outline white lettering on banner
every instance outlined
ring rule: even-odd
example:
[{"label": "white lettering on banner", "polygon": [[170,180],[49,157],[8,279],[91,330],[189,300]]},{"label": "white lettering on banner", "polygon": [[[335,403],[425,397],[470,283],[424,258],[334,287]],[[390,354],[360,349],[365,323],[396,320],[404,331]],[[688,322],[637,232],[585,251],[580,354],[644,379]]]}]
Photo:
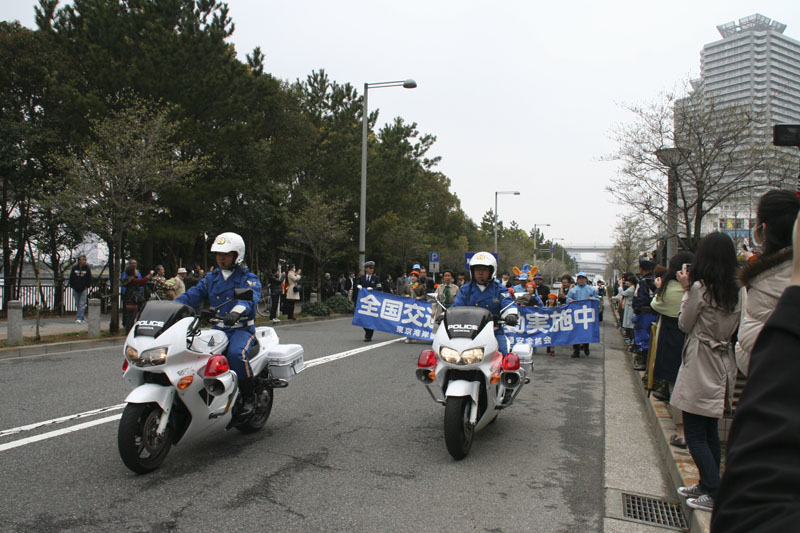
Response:
[{"label": "white lettering on banner", "polygon": [[[401,323],[406,324],[412,324],[421,327],[430,326],[430,322],[432,321],[431,310],[430,306],[424,306],[414,303],[404,306],[403,314],[407,317],[401,320]],[[420,321],[424,316],[427,320]]]},{"label": "white lettering on banner", "polygon": [[584,307],[574,310],[574,319],[577,324],[583,325],[584,330],[588,330],[590,324],[595,322],[595,316],[594,309],[589,307]]},{"label": "white lettering on banner", "polygon": [[569,309],[565,309],[561,314],[559,322],[559,326],[561,331],[569,331],[573,330],[573,318],[572,314]]},{"label": "white lettering on banner", "polygon": [[545,336],[543,339],[544,344],[547,345],[551,344],[552,342],[552,338],[549,336]]},{"label": "white lettering on banner", "polygon": [[380,318],[396,322],[398,322],[401,318],[403,307],[402,302],[388,299],[383,300],[380,312]]},{"label": "white lettering on banner", "polygon": [[528,334],[534,334],[538,332],[546,333],[546,332],[550,331],[550,315],[538,313],[527,314],[527,328],[523,331]]},{"label": "white lettering on banner", "polygon": [[551,333],[560,332],[560,318],[563,311],[555,311],[551,314],[551,318],[553,322],[550,331]]},{"label": "white lettering on banner", "polygon": [[404,327],[399,325],[397,326],[396,327],[396,333],[400,334],[401,336],[404,332]]},{"label": "white lettering on banner", "polygon": [[361,314],[373,317],[378,318],[379,314],[378,309],[379,311],[380,302],[374,295],[370,294],[364,298],[359,299],[359,303],[362,307],[358,308],[358,313]]}]

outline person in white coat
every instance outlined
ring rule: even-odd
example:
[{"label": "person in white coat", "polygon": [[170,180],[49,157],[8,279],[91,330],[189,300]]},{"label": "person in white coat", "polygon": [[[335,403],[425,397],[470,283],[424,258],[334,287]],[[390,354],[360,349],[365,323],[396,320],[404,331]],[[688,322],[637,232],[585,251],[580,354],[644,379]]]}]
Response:
[{"label": "person in white coat", "polygon": [[718,431],[718,422],[732,401],[737,369],[733,352],[732,337],[739,326],[739,292],[736,280],[737,261],[734,243],[726,233],[715,232],[706,236],[700,241],[690,272],[682,270],[675,275],[685,291],[678,320],[681,331],[687,334],[682,353],[682,362],[670,401],[671,405],[683,412],[684,437],[700,475],[699,483],[678,488],[678,493],[689,498],[686,503],[690,507],[711,511],[720,481],[721,446]]},{"label": "person in white coat", "polygon": [[287,291],[285,297],[285,310],[288,320],[296,320],[294,313],[295,303],[300,300],[300,288],[298,284],[301,279],[301,269],[297,269],[294,264],[290,265],[286,276],[287,282]]},{"label": "person in white coat", "polygon": [[792,234],[793,224],[800,209],[800,202],[794,192],[783,190],[772,190],[762,196],[757,207],[756,224],[753,234],[754,241],[761,247],[762,253],[754,257],[740,270],[739,279],[743,288],[741,293],[743,310],[736,348],[737,365],[744,375],[748,374],[751,353],[756,340],[764,324],[772,313],[782,293],[789,284],[792,265]]}]

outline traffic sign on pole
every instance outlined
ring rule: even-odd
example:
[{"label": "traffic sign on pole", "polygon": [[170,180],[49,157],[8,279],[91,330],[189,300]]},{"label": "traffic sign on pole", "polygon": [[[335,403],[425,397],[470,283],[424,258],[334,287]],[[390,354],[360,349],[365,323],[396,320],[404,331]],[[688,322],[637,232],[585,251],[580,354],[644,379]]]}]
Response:
[{"label": "traffic sign on pole", "polygon": [[440,256],[439,252],[429,252],[429,266],[428,271],[432,273],[439,273]]}]

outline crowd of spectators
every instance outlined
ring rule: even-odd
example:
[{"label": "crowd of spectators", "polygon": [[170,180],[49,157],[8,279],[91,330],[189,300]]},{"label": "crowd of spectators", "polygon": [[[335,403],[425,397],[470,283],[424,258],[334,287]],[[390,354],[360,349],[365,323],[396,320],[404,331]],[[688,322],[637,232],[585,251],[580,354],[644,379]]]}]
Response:
[{"label": "crowd of spectators", "polygon": [[[782,372],[796,366],[786,358],[797,353],[797,288],[789,285],[800,282],[800,258],[794,256],[800,236],[800,197],[791,191],[773,190],[760,197],[752,238],[759,251],[753,254],[745,243],[740,251],[725,232],[712,232],[701,239],[694,254],[682,250],[669,259],[667,266],[654,272],[653,260],[646,256],[639,261],[639,277],[628,271],[620,276],[614,291],[621,329],[634,356],[635,369],[647,372],[649,385],[658,399],[668,402],[680,413],[682,423],[670,442],[675,446],[687,447],[700,475],[698,483],[677,489],[689,507],[713,511],[712,531],[754,531],[765,522],[789,525],[800,510],[796,481],[777,471],[800,472],[798,418],[790,415],[789,401],[797,402],[798,388],[789,384],[796,377]],[[718,430],[719,419],[733,411],[736,380],[744,387],[735,411],[728,446],[726,468],[721,467],[723,453]],[[760,380],[753,380],[753,368],[761,368]],[[767,360],[783,362],[767,369]],[[781,318],[775,316],[782,303]]]}]

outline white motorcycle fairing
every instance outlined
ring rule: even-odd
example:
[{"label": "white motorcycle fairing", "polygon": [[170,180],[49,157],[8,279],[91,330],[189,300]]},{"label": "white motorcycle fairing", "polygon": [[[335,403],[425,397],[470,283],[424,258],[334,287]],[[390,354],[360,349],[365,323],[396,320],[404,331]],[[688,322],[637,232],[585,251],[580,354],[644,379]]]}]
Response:
[{"label": "white motorcycle fairing", "polygon": [[[524,352],[518,360],[525,360],[525,364],[503,364],[507,361],[499,351],[494,329],[494,317],[484,309],[473,307],[451,307],[445,314],[444,320],[434,335],[432,350],[425,350],[420,356],[417,372],[418,379],[423,382],[434,400],[445,405],[445,438],[448,449],[456,460],[465,457],[471,445],[472,435],[493,421],[501,410],[511,405],[532,371],[529,347],[522,345],[514,346]],[[467,399],[469,405],[464,404],[462,399]],[[482,349],[483,356],[476,356]]]},{"label": "white motorcycle fairing", "polygon": [[248,359],[252,371],[256,408],[252,413],[234,418],[233,408],[239,394],[237,374],[229,368],[227,358],[216,356],[226,352],[228,345],[226,332],[216,329],[198,329],[199,320],[188,306],[174,302],[157,301],[148,303],[142,313],[142,318],[128,334],[124,350],[126,361],[123,378],[132,391],[128,394],[119,433],[120,453],[125,464],[139,474],[156,469],[173,443],[201,436],[211,431],[234,427],[244,432],[257,431],[265,424],[272,407],[274,388],[286,387],[291,379],[303,370],[303,350],[301,345],[281,345],[274,329],[270,327],[256,327]]}]

